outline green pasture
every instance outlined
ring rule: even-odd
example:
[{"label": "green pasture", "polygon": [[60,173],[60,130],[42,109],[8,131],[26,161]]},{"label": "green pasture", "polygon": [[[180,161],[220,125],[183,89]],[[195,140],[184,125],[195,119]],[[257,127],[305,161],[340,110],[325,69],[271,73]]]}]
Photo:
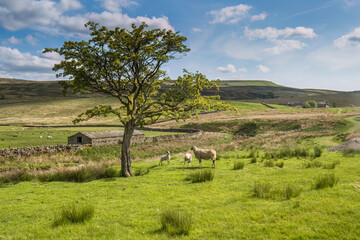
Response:
[{"label": "green pasture", "polygon": [[[88,126],[78,127],[80,126],[72,127],[30,127],[8,126],[0,126],[0,149],[8,148],[12,148],[34,146],[48,145],[67,144],[67,138],[72,135],[82,131],[97,131],[116,130],[120,130],[124,128],[120,127],[94,127]],[[174,134],[184,134],[177,132],[170,132],[148,131],[142,131],[145,135],[147,137]],[[48,140],[47,136],[51,136],[53,138]]]},{"label": "green pasture", "polygon": [[[195,159],[190,167],[183,167],[183,157],[173,157],[170,163],[158,167],[157,162],[139,162],[133,164],[134,171],[141,167],[150,169],[148,174],[139,177],[105,179],[82,183],[62,182],[40,182],[36,181],[22,182],[11,186],[7,185],[0,189],[0,239],[357,239],[360,234],[358,223],[360,217],[359,162],[357,157],[342,158],[341,153],[325,153],[315,161],[327,162],[340,161],[335,169],[311,168],[304,168],[302,164],[316,160],[298,158],[284,160],[284,168],[265,167],[260,157],[256,163],[250,164],[249,153],[240,151],[219,152],[220,158],[214,171],[214,181],[202,183],[191,183],[185,179],[192,173],[198,170],[198,164]],[[161,230],[160,215],[163,210],[168,208],[190,212],[192,220],[192,228],[188,236],[171,236]],[[94,208],[94,217],[86,223],[70,224],[53,227],[54,215],[63,208],[70,205],[81,206],[91,204]],[[300,195],[289,200],[280,196],[266,199],[254,197],[254,184],[265,181],[280,189],[290,184],[301,189]],[[315,190],[314,186],[317,176],[334,172],[339,179],[338,184],[331,188]],[[233,170],[233,164],[238,161],[245,162],[245,167],[241,170]],[[210,169],[211,161],[203,161],[203,169]]]}]

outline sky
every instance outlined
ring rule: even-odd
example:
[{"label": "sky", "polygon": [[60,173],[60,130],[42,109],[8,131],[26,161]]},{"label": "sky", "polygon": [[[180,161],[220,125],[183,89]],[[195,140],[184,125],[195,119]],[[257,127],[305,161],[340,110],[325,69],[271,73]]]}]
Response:
[{"label": "sky", "polygon": [[210,79],[235,80],[267,80],[290,87],[328,89],[346,91],[360,90],[360,0],[248,0],[244,1],[230,0],[17,0],[0,0],[0,78],[15,78],[33,80],[56,80],[55,73],[51,69],[62,57],[53,53],[43,54],[43,48],[60,48],[65,41],[89,40],[89,33],[83,25],[90,20],[97,22],[110,28],[118,27],[129,28],[133,24],[147,23],[151,28],[163,28],[177,32],[187,38],[186,44],[191,50],[187,54],[167,63],[163,68],[172,79],[176,79],[186,69],[193,72],[198,71],[206,75]]}]

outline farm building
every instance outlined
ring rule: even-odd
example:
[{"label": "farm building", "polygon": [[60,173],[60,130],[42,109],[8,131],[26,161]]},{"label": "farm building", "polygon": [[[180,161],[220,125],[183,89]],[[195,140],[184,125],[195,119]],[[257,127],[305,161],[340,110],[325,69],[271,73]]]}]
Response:
[{"label": "farm building", "polygon": [[[84,145],[89,144],[93,146],[105,146],[116,145],[120,142],[122,141],[124,132],[123,130],[110,130],[108,131],[84,132],[80,132],[68,137],[68,144],[80,144]],[[131,138],[132,143],[136,142],[140,142],[144,140],[144,135],[142,132],[135,130],[132,139]]]}]

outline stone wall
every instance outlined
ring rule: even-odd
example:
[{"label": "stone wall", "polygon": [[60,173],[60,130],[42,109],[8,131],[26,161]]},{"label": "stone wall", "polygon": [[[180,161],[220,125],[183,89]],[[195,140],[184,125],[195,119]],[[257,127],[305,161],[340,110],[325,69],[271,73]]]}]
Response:
[{"label": "stone wall", "polygon": [[54,146],[49,146],[29,147],[20,148],[4,149],[0,149],[0,158],[5,158],[16,157],[16,158],[29,156],[43,154],[49,154],[53,153],[62,152],[77,151],[85,147],[87,145],[52,145]]},{"label": "stone wall", "polygon": [[[21,157],[43,154],[49,154],[53,153],[62,152],[77,151],[84,148],[86,146],[91,146],[89,145],[69,144],[71,145],[55,145],[51,146],[29,147],[20,148],[4,149],[0,149],[0,158]],[[195,138],[200,136],[204,133],[200,130],[188,129],[167,129],[145,128],[141,128],[137,130],[141,130],[152,131],[175,132],[182,132],[187,134],[178,134],[158,136],[152,137],[134,136],[131,141],[132,144],[138,143],[151,142],[170,141],[184,139],[188,139]],[[113,145],[118,145],[118,139],[115,140]]]}]

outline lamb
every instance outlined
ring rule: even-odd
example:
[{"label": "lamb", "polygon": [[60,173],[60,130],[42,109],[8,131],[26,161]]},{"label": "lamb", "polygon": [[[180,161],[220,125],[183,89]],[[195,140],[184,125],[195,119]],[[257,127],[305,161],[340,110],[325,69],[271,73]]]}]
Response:
[{"label": "lamb", "polygon": [[203,159],[207,160],[210,159],[213,161],[212,167],[216,168],[215,167],[216,155],[216,151],[213,149],[199,149],[195,146],[192,146],[191,150],[194,152],[195,156],[199,161],[199,165],[200,167],[202,166],[201,161]]},{"label": "lamb", "polygon": [[170,155],[170,151],[168,151],[167,150],[166,155],[161,156],[159,165],[162,165],[162,162],[166,160],[168,163],[169,164],[170,164],[170,160],[171,156]]},{"label": "lamb", "polygon": [[53,137],[51,136],[47,136],[47,139],[53,139]]},{"label": "lamb", "polygon": [[191,153],[186,153],[184,159],[184,166],[185,168],[185,163],[188,162],[188,166],[190,166],[190,162],[192,161],[192,157]]}]

